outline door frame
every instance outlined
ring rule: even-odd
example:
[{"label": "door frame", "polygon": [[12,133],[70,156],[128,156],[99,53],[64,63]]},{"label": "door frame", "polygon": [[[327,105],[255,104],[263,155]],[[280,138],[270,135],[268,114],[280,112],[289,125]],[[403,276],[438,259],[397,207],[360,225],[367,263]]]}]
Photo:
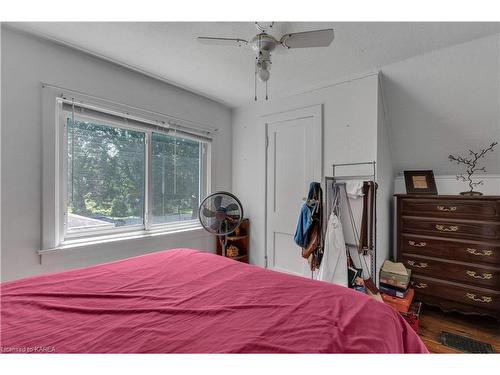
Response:
[{"label": "door frame", "polygon": [[265,126],[265,188],[264,211],[264,252],[265,268],[269,268],[268,230],[268,172],[269,150],[269,125],[286,121],[297,119],[314,118],[313,133],[314,150],[316,151],[315,157],[317,162],[315,164],[313,174],[315,179],[321,183],[323,178],[323,103],[311,106],[295,108],[284,111],[260,116]]}]

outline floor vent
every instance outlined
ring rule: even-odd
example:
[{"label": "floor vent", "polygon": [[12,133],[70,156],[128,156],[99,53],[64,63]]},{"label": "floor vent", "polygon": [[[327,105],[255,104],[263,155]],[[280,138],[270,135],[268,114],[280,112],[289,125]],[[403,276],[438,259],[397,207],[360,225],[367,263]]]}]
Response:
[{"label": "floor vent", "polygon": [[479,341],[463,336],[444,331],[440,334],[440,342],[444,345],[451,348],[458,350],[462,352],[471,353],[495,353],[493,348],[490,344]]}]

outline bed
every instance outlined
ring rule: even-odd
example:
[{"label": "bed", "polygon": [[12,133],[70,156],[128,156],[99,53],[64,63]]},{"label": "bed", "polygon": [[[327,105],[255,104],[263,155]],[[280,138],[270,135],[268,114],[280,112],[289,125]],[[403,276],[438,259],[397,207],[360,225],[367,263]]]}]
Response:
[{"label": "bed", "polygon": [[277,272],[241,263],[209,253],[188,249],[174,249],[85,268],[6,282],[1,285],[1,345],[3,353],[360,353],[427,353],[424,344],[399,314],[390,307],[358,292],[343,287]]}]

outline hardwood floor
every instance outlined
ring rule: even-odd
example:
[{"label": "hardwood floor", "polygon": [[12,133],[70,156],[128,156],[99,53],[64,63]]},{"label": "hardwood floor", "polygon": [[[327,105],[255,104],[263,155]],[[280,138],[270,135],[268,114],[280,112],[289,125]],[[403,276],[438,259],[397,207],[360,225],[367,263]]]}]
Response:
[{"label": "hardwood floor", "polygon": [[466,316],[456,313],[444,313],[439,309],[429,306],[424,305],[421,313],[419,335],[431,353],[461,353],[461,352],[443,345],[440,343],[439,338],[441,331],[446,331],[465,336],[480,341],[491,344],[496,352],[500,354],[500,322],[492,318],[475,316]]}]

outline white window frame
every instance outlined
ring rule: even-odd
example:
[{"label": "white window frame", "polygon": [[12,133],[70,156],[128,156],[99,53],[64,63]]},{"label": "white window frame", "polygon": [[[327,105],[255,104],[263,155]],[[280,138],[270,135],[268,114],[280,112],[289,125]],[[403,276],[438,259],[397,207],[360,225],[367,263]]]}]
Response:
[{"label": "white window frame", "polygon": [[[172,135],[172,129],[178,129],[170,124],[168,118],[162,118],[156,113],[152,115],[146,111],[139,110],[135,113],[131,113],[130,108],[116,103],[101,102],[97,100],[89,100],[87,95],[71,92],[65,94],[50,86],[43,86],[42,105],[43,177],[43,202],[42,213],[43,219],[41,252],[60,249],[73,244],[95,243],[97,241],[121,240],[130,237],[175,233],[189,229],[201,228],[198,219],[166,223],[152,223],[152,174],[150,168],[152,160],[152,133]],[[145,133],[145,175],[143,224],[95,230],[67,231],[66,225],[67,209],[67,188],[68,184],[67,167],[67,125],[68,111],[63,108],[63,103],[68,103],[68,98],[80,107],[86,107],[104,114],[116,114],[133,120],[134,125],[130,125],[125,122],[100,118],[91,114],[77,114],[74,118],[93,120],[105,125]],[[211,193],[211,135],[216,129],[193,129],[191,134],[189,127],[183,126],[179,137],[201,141],[200,188],[200,199]]]}]

